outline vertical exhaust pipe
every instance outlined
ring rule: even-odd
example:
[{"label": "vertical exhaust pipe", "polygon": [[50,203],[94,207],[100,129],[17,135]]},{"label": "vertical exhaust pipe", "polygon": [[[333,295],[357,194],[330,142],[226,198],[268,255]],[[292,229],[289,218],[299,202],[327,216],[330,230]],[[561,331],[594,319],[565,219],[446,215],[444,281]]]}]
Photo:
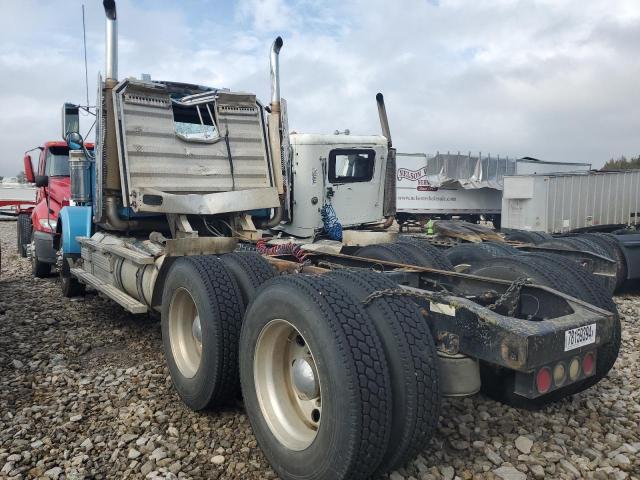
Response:
[{"label": "vertical exhaust pipe", "polygon": [[283,45],[283,40],[279,35],[273,43],[271,48],[270,61],[271,87],[271,107],[273,112],[274,104],[279,112],[280,110],[280,88],[279,65],[279,53]]},{"label": "vertical exhaust pipe", "polygon": [[101,148],[102,158],[96,160],[102,162],[103,179],[102,186],[105,202],[104,212],[107,222],[105,227],[116,230],[122,226],[122,221],[117,214],[117,208],[112,208],[118,204],[121,194],[120,174],[116,136],[116,127],[112,91],[117,83],[118,49],[117,23],[116,4],[115,0],[102,0],[106,18],[105,41],[105,77],[103,94],[104,100],[104,113],[105,117],[103,126],[104,143]]},{"label": "vertical exhaust pipe", "polygon": [[392,146],[392,141],[386,109],[383,94],[379,92],[376,96],[376,99],[378,110],[382,131],[383,136],[387,139],[389,148],[393,147]]},{"label": "vertical exhaust pipe", "polygon": [[393,223],[396,212],[396,149],[393,147],[388,118],[384,101],[383,93],[377,93],[376,99],[383,137],[387,138],[388,150],[385,172],[383,209],[383,214],[386,218],[383,228],[389,228]]},{"label": "vertical exhaust pipe", "polygon": [[268,120],[268,128],[270,149],[274,178],[274,183],[278,193],[280,201],[280,207],[275,208],[272,217],[267,219],[257,219],[253,221],[257,228],[263,229],[272,228],[278,225],[281,221],[283,217],[284,193],[284,188],[281,146],[281,109],[279,63],[279,54],[283,44],[283,39],[279,35],[273,42],[270,53],[271,98],[270,109],[270,114]]},{"label": "vertical exhaust pipe", "polygon": [[271,87],[271,98],[269,122],[269,133],[271,148],[272,159],[274,170],[274,178],[276,186],[280,195],[284,195],[284,190],[282,174],[281,133],[281,120],[280,115],[281,111],[279,58],[279,54],[283,44],[282,38],[278,36],[273,43],[271,48],[270,57]]},{"label": "vertical exhaust pipe", "polygon": [[117,20],[115,0],[103,0],[103,4],[106,17],[106,36],[105,40],[106,50],[106,55],[105,76],[107,80],[117,80],[118,74],[117,70],[118,64]]}]

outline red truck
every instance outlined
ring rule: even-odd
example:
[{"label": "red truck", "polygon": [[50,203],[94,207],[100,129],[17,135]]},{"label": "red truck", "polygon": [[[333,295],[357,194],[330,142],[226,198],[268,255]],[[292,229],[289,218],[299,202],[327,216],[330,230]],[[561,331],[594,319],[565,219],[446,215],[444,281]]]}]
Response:
[{"label": "red truck", "polygon": [[[56,230],[59,211],[65,206],[69,206],[70,190],[69,147],[65,141],[50,141],[39,147],[40,152],[36,171],[33,165],[31,156],[26,154],[24,158],[25,175],[28,182],[35,183],[37,189],[35,206],[31,210],[18,215],[17,227],[18,249],[22,256],[26,258],[29,247],[33,276],[42,277],[50,273],[52,266],[56,264],[59,247],[59,234]],[[87,149],[92,149],[93,145],[87,144]]]}]

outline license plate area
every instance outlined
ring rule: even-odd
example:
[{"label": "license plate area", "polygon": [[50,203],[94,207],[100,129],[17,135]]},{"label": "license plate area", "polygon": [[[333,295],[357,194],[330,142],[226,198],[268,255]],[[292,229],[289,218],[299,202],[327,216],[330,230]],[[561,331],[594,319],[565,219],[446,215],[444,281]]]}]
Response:
[{"label": "license plate area", "polygon": [[564,351],[567,352],[588,345],[594,344],[596,340],[596,332],[597,330],[595,322],[593,324],[581,326],[570,330],[565,331],[565,344]]}]

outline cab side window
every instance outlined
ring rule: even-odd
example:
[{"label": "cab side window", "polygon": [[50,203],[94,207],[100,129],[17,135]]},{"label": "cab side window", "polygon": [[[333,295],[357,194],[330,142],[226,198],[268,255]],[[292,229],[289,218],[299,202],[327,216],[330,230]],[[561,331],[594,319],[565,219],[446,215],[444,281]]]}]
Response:
[{"label": "cab side window", "polygon": [[45,173],[45,160],[46,150],[44,150],[40,152],[40,153],[37,171],[38,176],[39,175],[44,175]]},{"label": "cab side window", "polygon": [[330,183],[345,183],[366,182],[370,181],[373,177],[375,161],[375,154],[374,150],[368,149],[337,149],[331,151],[329,155],[329,165],[328,174]]}]

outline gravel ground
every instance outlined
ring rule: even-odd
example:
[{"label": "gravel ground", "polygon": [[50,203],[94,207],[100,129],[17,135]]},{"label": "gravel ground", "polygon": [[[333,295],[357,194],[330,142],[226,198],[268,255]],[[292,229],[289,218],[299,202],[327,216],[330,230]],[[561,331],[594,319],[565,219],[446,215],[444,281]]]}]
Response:
[{"label": "gravel ground", "polygon": [[[116,305],[95,295],[88,295],[84,301],[70,301],[61,297],[55,276],[44,280],[31,278],[28,262],[15,254],[15,222],[0,222],[0,237],[3,252],[0,285],[0,478],[236,478],[240,479],[277,478],[257,446],[243,408],[197,414],[185,408],[174,391],[163,359],[159,322],[148,317],[129,315]],[[616,297],[623,320],[623,346],[621,356],[609,377],[593,389],[536,413],[515,410],[479,396],[466,399],[445,401],[438,432],[431,447],[404,468],[389,475],[392,480],[565,478],[640,479],[640,296],[635,292]]]}]

